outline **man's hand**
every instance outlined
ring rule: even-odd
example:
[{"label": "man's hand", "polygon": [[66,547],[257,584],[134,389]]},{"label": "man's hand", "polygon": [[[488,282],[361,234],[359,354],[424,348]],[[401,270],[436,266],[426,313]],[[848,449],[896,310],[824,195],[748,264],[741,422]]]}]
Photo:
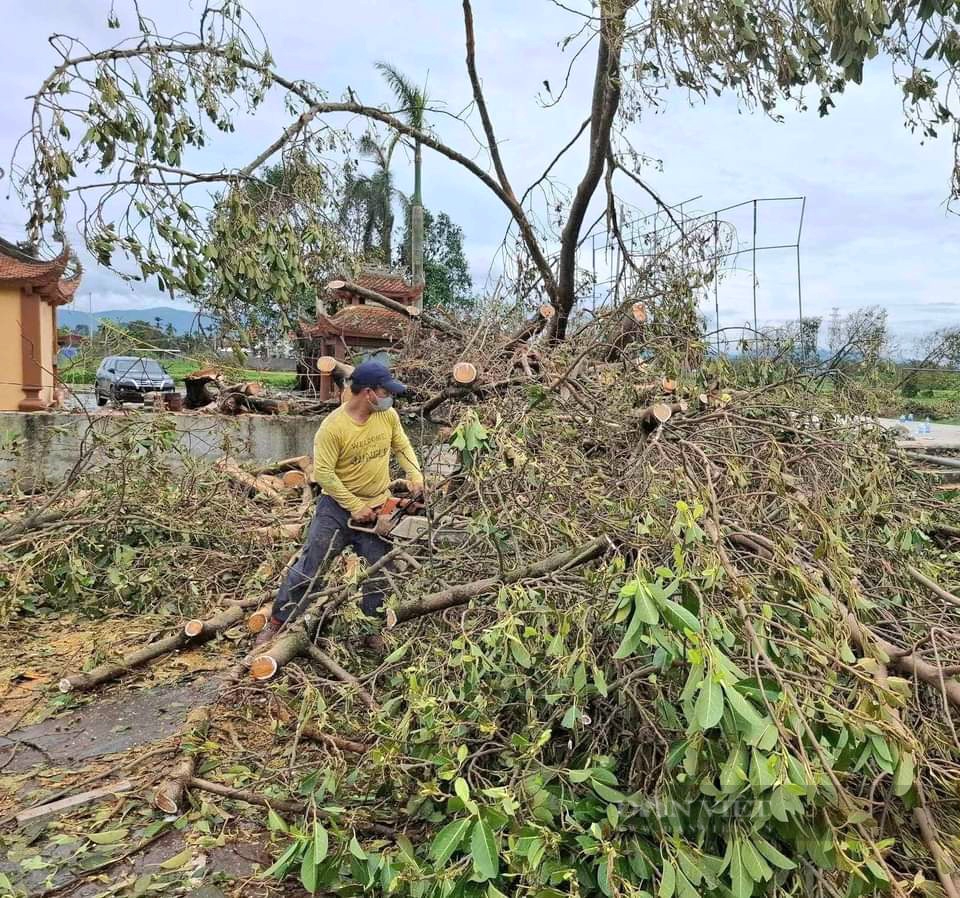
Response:
[{"label": "man's hand", "polygon": [[413,484],[408,481],[408,488],[409,498],[413,500],[423,500],[426,496],[426,489],[425,484]]},{"label": "man's hand", "polygon": [[376,521],[377,511],[373,506],[368,505],[357,511],[352,514],[352,519],[357,523],[370,523]]}]

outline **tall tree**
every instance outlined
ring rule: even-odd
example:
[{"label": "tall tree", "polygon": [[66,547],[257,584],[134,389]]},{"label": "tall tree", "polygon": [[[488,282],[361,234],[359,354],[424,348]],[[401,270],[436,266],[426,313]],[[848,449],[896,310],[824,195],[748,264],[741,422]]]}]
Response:
[{"label": "tall tree", "polygon": [[395,199],[403,196],[395,189],[390,167],[393,153],[398,141],[396,135],[381,143],[373,133],[367,132],[360,139],[358,147],[361,155],[374,162],[374,171],[370,174],[355,175],[351,171],[346,177],[343,206],[341,210],[341,223],[346,224],[352,216],[359,215],[362,240],[362,251],[365,257],[370,259],[377,255],[384,264],[389,264],[392,257],[392,234],[394,226],[393,204]]},{"label": "tall tree", "polygon": [[[544,172],[527,191],[517,191],[509,175],[479,72],[472,0],[462,0],[467,72],[488,158],[478,158],[475,144],[459,149],[425,129],[425,103],[411,93],[399,111],[359,99],[351,89],[344,99],[332,99],[322,87],[281,73],[239,0],[201,0],[196,34],[163,35],[131,0],[134,32],[129,39],[98,50],[60,35],[53,42],[63,57],[33,96],[32,160],[17,180],[31,211],[31,237],[63,225],[69,197],[83,195],[87,242],[106,264],[121,250],[146,276],[158,275],[172,287],[201,294],[212,266],[200,253],[210,236],[192,198],[217,184],[242,184],[274,156],[297,148],[319,163],[348,133],[330,123],[340,115],[380,122],[414,145],[417,171],[422,146],[447,157],[489,189],[507,211],[524,256],[517,270],[537,272],[542,292],[556,305],[555,335],[562,338],[578,299],[578,252],[590,207],[600,190],[606,194],[607,222],[619,241],[616,190],[625,178],[670,213],[641,175],[629,128],[672,87],[702,100],[725,92],[776,116],[785,100],[803,106],[806,91],[818,92],[820,114],[829,114],[835,95],[862,79],[865,61],[882,53],[892,64],[893,77],[903,90],[907,125],[931,137],[944,127],[953,129],[955,150],[960,144],[959,51],[960,7],[935,0],[811,3],[740,0],[730,3],[673,3],[668,0],[598,0],[584,10],[557,3],[573,20],[570,37],[560,44],[574,55],[564,80],[575,84],[588,48],[594,50],[591,97],[581,128],[557,147],[544,146]],[[271,91],[280,91],[292,115],[288,126],[244,167],[198,170],[185,164],[185,152],[206,145],[208,127],[232,132],[239,109],[255,111]],[[576,150],[586,135],[580,178],[571,191],[550,185],[557,160]],[[286,291],[299,247],[290,245],[261,277]],[[222,250],[246,264],[256,255],[223,234]],[[960,157],[955,155],[951,195],[960,196]],[[561,98],[582,94],[565,88]]]},{"label": "tall tree", "polygon": [[410,258],[411,271],[415,281],[419,283],[424,283],[424,211],[422,203],[422,140],[421,135],[425,128],[425,117],[428,100],[425,90],[419,88],[396,68],[389,64],[381,62],[377,66],[400,103],[406,123],[415,132],[413,136],[414,150],[414,191],[411,199]]},{"label": "tall tree", "polygon": [[[462,228],[453,222],[446,213],[440,212],[436,216],[424,209],[423,221],[424,231],[423,254],[424,287],[423,302],[425,307],[440,307],[451,310],[467,311],[476,303],[472,291],[472,280],[464,249],[464,236]],[[409,265],[411,221],[412,216],[408,214],[405,239],[400,249],[399,260],[403,265]]]}]

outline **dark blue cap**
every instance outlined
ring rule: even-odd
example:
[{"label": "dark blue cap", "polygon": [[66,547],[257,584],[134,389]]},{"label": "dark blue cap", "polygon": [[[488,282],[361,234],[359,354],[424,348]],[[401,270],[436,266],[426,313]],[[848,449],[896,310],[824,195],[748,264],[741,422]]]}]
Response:
[{"label": "dark blue cap", "polygon": [[406,393],[406,386],[394,378],[389,368],[381,362],[370,360],[362,363],[355,368],[350,379],[352,388],[356,389],[371,388],[382,388],[395,395]]}]

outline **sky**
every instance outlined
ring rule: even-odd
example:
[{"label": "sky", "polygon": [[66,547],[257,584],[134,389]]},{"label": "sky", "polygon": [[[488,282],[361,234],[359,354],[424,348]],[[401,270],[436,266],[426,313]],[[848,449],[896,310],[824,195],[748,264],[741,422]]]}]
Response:
[{"label": "sky", "polygon": [[[741,108],[727,96],[694,106],[679,92],[668,95],[659,110],[645,112],[626,131],[634,148],[662,162],[644,174],[663,199],[698,214],[746,202],[729,216],[743,246],[751,243],[753,198],[805,197],[799,247],[803,314],[827,316],[875,304],[887,309],[893,333],[906,343],[936,328],[960,324],[958,218],[945,210],[953,153],[948,138],[925,144],[904,128],[899,93],[882,63],[869,67],[863,85],[849,87],[829,117],[785,108],[783,124]],[[313,81],[338,99],[348,86],[366,103],[386,103],[390,95],[373,65],[386,59],[418,81],[424,81],[437,110],[430,121],[441,138],[485,166],[476,116],[467,127],[452,116],[469,105],[470,88],[465,68],[460,4],[451,0],[353,0],[348,4],[326,0],[251,0],[247,5],[263,30],[281,73]],[[475,0],[477,63],[510,178],[519,194],[535,178],[587,115],[593,61],[584,53],[561,103],[547,107],[544,79],[557,91],[571,58],[558,47],[577,21],[549,0]],[[79,36],[92,47],[104,47],[128,32],[130,5],[124,0],[0,0],[6,26],[0,33],[0,81],[5,87],[0,113],[0,163],[6,171],[15,140],[29,127],[30,104],[27,99],[58,60],[46,38],[55,32]],[[445,211],[465,230],[465,247],[476,287],[482,288],[499,266],[498,251],[509,217],[495,196],[455,164],[426,150],[424,161],[424,204],[433,211]],[[797,253],[789,249],[757,253],[757,317],[761,326],[797,317]],[[247,163],[289,123],[278,97],[252,119],[240,119],[235,134],[212,141],[202,162],[209,168]],[[78,305],[95,309],[148,307],[171,302],[154,288],[125,282],[88,259]],[[722,282],[718,296],[722,326],[742,325],[753,319],[752,253],[730,260],[735,270]],[[801,201],[758,204],[758,244],[794,243],[800,226]],[[200,0],[141,0],[141,7],[170,33],[193,28]],[[0,182],[0,234],[16,240],[26,219],[7,179]],[[585,161],[586,144],[581,142],[557,169],[560,182],[575,185]],[[634,186],[620,182],[623,199],[651,211],[651,201]],[[394,165],[397,184],[412,187],[412,165],[401,155]],[[113,4],[121,21],[120,31],[108,31],[105,21]],[[67,234],[75,244],[80,241],[74,226]],[[713,317],[712,296],[703,311]],[[341,116],[336,123],[358,125]]]}]

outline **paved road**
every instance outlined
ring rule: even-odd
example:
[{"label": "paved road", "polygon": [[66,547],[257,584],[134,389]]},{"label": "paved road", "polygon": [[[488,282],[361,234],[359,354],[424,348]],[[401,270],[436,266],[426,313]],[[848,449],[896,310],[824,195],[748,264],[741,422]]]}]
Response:
[{"label": "paved road", "polygon": [[960,449],[960,425],[939,424],[931,421],[929,434],[918,434],[920,422],[908,422],[904,424],[895,419],[880,418],[879,423],[885,427],[905,429],[909,432],[903,434],[902,445],[909,448],[928,449]]}]

